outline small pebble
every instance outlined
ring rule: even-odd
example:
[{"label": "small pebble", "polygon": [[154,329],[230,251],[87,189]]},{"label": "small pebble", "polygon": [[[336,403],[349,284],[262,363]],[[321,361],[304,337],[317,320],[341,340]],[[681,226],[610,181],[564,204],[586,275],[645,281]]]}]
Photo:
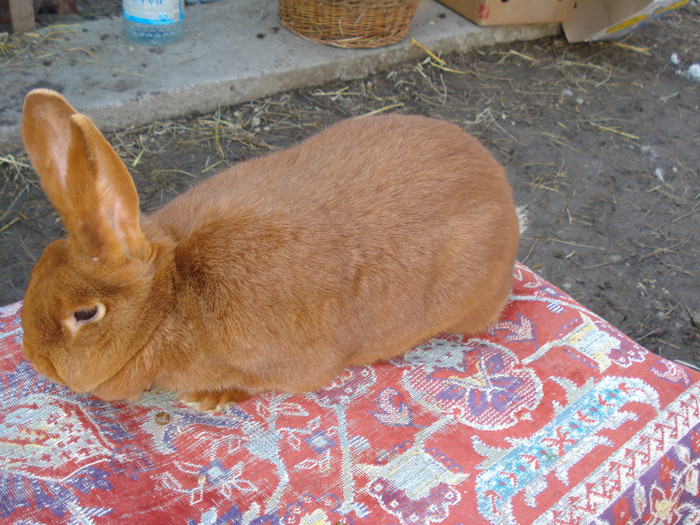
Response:
[{"label": "small pebble", "polygon": [[155,422],[159,425],[163,426],[168,424],[170,421],[170,415],[166,412],[158,412],[154,417]]},{"label": "small pebble", "polygon": [[693,79],[697,81],[700,81],[700,63],[695,63],[688,67],[687,74]]}]

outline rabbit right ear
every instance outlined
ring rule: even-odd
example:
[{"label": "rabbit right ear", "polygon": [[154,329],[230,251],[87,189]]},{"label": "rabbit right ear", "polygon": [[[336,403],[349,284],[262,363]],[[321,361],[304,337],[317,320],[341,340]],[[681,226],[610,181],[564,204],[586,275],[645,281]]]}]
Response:
[{"label": "rabbit right ear", "polygon": [[23,112],[23,140],[31,162],[39,175],[42,187],[61,218],[71,240],[82,254],[89,257],[114,261],[127,257],[143,258],[147,256],[148,246],[139,224],[139,205],[137,192],[129,172],[112,148],[89,118],[76,112],[60,94],[49,90],[34,90],[27,95]]}]

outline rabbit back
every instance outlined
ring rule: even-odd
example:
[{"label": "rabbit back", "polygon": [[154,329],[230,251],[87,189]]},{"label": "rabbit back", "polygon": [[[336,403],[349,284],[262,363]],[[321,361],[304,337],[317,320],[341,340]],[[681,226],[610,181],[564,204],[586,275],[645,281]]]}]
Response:
[{"label": "rabbit back", "polygon": [[[198,310],[205,318],[221,320],[207,332],[218,361],[231,360],[231,348],[236,346],[237,366],[253,377],[259,367],[267,368],[259,387],[298,391],[317,387],[345,367],[390,358],[443,331],[474,334],[496,321],[509,295],[519,234],[511,189],[499,164],[475,139],[452,124],[421,117],[387,116],[346,120],[310,138],[295,147],[242,163],[211,178],[166,205],[153,219],[177,241],[175,260],[181,280],[198,296]],[[307,382],[302,372],[314,370]]]}]

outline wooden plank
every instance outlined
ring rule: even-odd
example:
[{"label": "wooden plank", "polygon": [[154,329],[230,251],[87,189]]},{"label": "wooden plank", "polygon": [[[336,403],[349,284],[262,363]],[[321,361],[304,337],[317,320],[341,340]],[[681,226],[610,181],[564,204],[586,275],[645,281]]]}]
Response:
[{"label": "wooden plank", "polygon": [[33,4],[33,0],[9,0],[9,4],[13,31],[23,31],[35,29],[35,24]]}]

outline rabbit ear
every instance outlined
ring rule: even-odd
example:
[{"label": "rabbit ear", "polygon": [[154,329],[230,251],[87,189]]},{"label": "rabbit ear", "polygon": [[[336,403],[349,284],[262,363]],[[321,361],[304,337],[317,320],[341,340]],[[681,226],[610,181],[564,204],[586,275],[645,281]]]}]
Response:
[{"label": "rabbit ear", "polygon": [[69,238],[83,255],[113,261],[128,257],[143,258],[147,256],[147,244],[139,224],[139,204],[137,192],[129,172],[112,148],[89,118],[76,112],[58,93],[43,91],[29,93],[25,105],[23,123],[24,141],[32,163],[39,174],[42,186],[59,214],[69,234]]},{"label": "rabbit ear", "polygon": [[23,141],[31,163],[39,175],[42,188],[67,227],[66,214],[68,207],[66,200],[67,154],[71,138],[70,117],[77,112],[59,93],[45,89],[38,89],[30,92],[26,97],[23,109],[23,118],[22,129]]},{"label": "rabbit ear", "polygon": [[66,183],[70,205],[68,213],[71,223],[78,223],[74,231],[69,229],[69,236],[75,239],[84,250],[114,260],[125,256],[140,258],[146,257],[147,245],[139,223],[139,199],[133,180],[126,167],[115,152],[90,119],[84,115],[76,114],[70,118],[72,136],[68,154],[68,173]]}]

